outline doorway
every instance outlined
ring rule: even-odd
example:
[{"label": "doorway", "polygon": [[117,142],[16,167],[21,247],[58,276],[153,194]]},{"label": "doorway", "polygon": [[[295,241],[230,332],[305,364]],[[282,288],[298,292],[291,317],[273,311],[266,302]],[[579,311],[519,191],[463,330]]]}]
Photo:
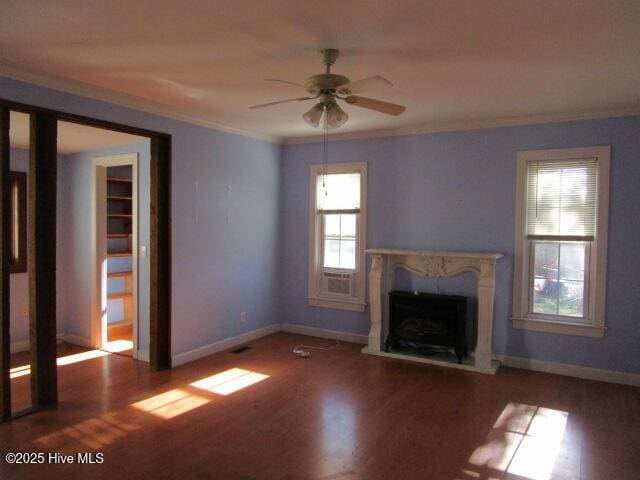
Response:
[{"label": "doorway", "polygon": [[[139,331],[138,290],[139,281],[138,264],[139,242],[138,229],[138,153],[129,153],[120,155],[93,157],[94,197],[93,202],[95,206],[94,219],[95,250],[94,269],[95,288],[94,307],[99,314],[92,317],[99,323],[92,329],[98,333],[98,348],[138,358],[139,346],[138,335]],[[142,255],[146,258],[146,247],[142,247]]]},{"label": "doorway", "polygon": [[[0,186],[2,234],[0,238],[0,303],[2,314],[0,318],[0,422],[44,408],[55,406],[58,402],[57,375],[57,312],[56,289],[56,253],[59,245],[56,240],[57,218],[50,213],[56,210],[57,200],[58,121],[146,137],[149,141],[149,240],[149,292],[142,300],[148,307],[149,338],[145,342],[152,371],[171,368],[171,228],[170,215],[171,193],[171,135],[78,115],[0,99]],[[12,372],[11,360],[10,309],[14,305],[10,300],[11,239],[10,176],[10,110],[29,115],[28,197],[27,228],[32,234],[28,243],[27,273],[29,282],[28,314],[30,361],[24,370]],[[17,412],[11,405],[11,380],[18,375],[29,379],[32,408]],[[85,285],[90,288],[91,281]]]}]

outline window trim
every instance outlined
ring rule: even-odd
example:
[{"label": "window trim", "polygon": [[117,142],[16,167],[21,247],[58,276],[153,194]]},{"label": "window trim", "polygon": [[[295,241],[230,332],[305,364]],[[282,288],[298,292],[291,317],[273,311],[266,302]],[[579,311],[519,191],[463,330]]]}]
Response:
[{"label": "window trim", "polygon": [[[597,146],[595,147],[521,151],[517,153],[516,202],[514,265],[512,323],[514,328],[545,332],[602,338],[606,332],[605,319],[606,283],[609,201],[610,151],[610,146]],[[598,178],[596,236],[590,247],[590,256],[588,294],[588,309],[586,322],[555,321],[544,315],[531,313],[529,305],[530,265],[530,242],[526,237],[526,226],[527,164],[536,161],[579,161],[585,158],[596,158],[598,166]]]},{"label": "window trim", "polygon": [[[366,306],[365,296],[366,284],[366,253],[367,193],[367,162],[355,162],[353,163],[333,163],[327,165],[327,174],[350,173],[359,173],[361,177],[360,194],[360,212],[356,221],[357,236],[356,241],[356,268],[354,274],[354,294],[349,296],[341,294],[331,294],[322,291],[321,285],[323,269],[322,242],[323,227],[322,216],[317,214],[316,207],[316,198],[317,176],[325,171],[325,164],[314,164],[310,166],[309,187],[309,238],[308,273],[308,303],[312,306],[363,312]],[[342,269],[328,269],[332,271],[337,271]]]}]

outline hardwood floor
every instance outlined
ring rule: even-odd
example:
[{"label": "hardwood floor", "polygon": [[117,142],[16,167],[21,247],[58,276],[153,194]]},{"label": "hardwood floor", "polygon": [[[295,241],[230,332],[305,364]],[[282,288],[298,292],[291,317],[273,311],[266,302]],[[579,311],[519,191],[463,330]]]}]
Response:
[{"label": "hardwood floor", "polygon": [[[291,348],[301,342],[327,346],[331,341],[280,333],[248,343],[251,349],[239,354],[222,352],[170,370],[152,373],[145,364],[120,355],[102,355],[59,366],[60,405],[57,410],[45,411],[0,425],[0,450],[16,452],[104,453],[103,465],[9,465],[0,458],[0,479],[64,478],[122,479],[431,479],[442,480],[537,479],[640,479],[640,458],[635,451],[640,443],[640,389],[505,368],[495,376],[400,363],[360,354],[358,345],[343,343],[333,351],[313,351],[310,360],[292,356]],[[85,350],[74,348],[73,356]]]}]

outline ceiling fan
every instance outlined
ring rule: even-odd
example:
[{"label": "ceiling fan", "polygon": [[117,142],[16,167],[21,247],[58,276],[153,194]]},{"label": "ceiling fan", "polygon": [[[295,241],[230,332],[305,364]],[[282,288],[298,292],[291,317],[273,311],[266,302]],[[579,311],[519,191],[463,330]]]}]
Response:
[{"label": "ceiling fan", "polygon": [[326,68],[325,73],[311,76],[307,78],[304,85],[280,79],[266,79],[266,81],[277,82],[304,88],[310,96],[300,97],[250,106],[251,109],[267,107],[285,103],[318,99],[320,101],[303,115],[303,119],[310,125],[317,128],[325,115],[325,125],[331,128],[337,128],[346,123],[349,117],[338,104],[337,100],[342,100],[351,105],[395,116],[399,115],[405,111],[406,107],[391,103],[360,96],[355,94],[376,86],[393,86],[390,81],[380,76],[374,76],[351,82],[347,77],[331,73],[330,69],[339,56],[339,49],[324,49],[320,51],[323,63]]}]

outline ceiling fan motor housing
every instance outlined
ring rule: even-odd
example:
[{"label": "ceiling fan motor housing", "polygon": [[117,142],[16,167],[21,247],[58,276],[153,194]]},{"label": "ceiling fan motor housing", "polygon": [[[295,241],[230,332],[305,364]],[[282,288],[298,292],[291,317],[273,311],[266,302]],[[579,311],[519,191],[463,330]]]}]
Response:
[{"label": "ceiling fan motor housing", "polygon": [[332,92],[341,85],[345,85],[351,81],[346,76],[328,73],[310,76],[305,82],[305,87],[310,94],[315,95],[324,92]]}]

